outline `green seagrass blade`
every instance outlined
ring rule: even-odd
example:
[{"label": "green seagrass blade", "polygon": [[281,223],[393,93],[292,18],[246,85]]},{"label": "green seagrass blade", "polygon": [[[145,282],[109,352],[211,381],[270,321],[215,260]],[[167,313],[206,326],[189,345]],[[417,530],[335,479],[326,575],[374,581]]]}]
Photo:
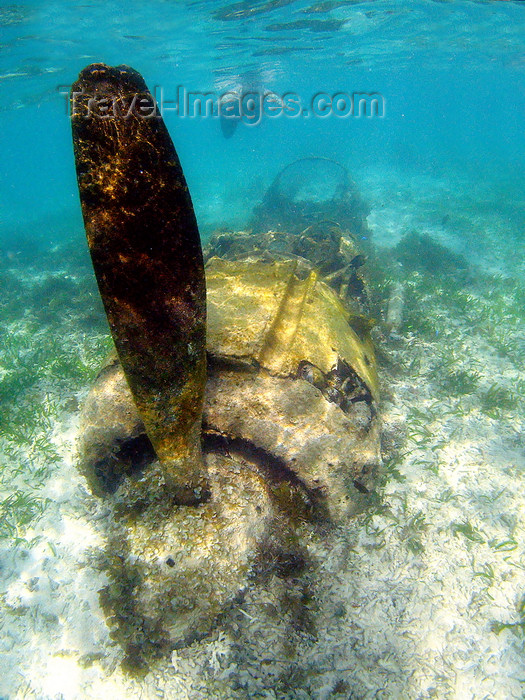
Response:
[{"label": "green seagrass blade", "polygon": [[117,351],[136,404],[161,465],[166,484],[179,503],[196,503],[202,498],[206,482],[200,442],[202,405],[206,375],[206,295],[204,269],[199,234],[191,200],[179,160],[169,134],[141,75],[127,66],[111,67],[101,64],[93,64],[84,69],[71,90],[72,129],[78,184],[87,238],[96,276]]}]

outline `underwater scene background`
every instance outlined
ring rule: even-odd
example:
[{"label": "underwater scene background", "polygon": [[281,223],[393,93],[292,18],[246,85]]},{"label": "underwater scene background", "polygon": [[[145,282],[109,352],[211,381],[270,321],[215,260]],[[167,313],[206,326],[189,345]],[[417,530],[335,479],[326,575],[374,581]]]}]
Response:
[{"label": "underwater scene background", "polygon": [[[525,6],[523,2],[246,0],[234,3],[203,0],[132,2],[26,2],[0,5],[0,118],[2,142],[0,181],[0,698],[10,698],[458,698],[523,698],[525,678],[525,466],[524,442],[525,264],[524,126],[525,102]],[[112,344],[90,259],[78,200],[67,93],[82,67],[94,62],[132,65],[165,105],[164,117],[184,169],[204,244],[216,231],[250,231],[251,215],[280,171],[295,160],[317,158],[346,167],[364,204],[367,228],[361,237],[370,274],[370,310],[380,378],[383,467],[376,488],[364,494],[359,514],[307,543],[312,568],[257,572],[208,633],[130,668],[121,641],[113,632],[98,594],[109,583],[101,561],[107,512],[76,469],[80,408]],[[247,113],[231,127],[214,115],[178,115],[173,103],[180,92],[293,95],[308,112]],[[317,203],[332,190],[328,175],[305,168],[297,183]],[[361,116],[349,113],[348,102],[323,109],[332,97],[358,94],[377,99]]]}]

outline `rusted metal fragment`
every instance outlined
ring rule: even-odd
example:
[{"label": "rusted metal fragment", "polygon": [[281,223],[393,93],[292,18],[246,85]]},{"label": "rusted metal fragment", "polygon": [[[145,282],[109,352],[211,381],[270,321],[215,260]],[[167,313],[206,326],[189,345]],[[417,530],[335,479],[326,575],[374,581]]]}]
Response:
[{"label": "rusted metal fragment", "polygon": [[267,264],[256,261],[230,261],[212,257],[206,268],[208,292],[208,351],[218,358],[234,358],[265,369],[274,375],[283,377],[296,376],[300,368],[306,361],[325,374],[332,373],[343,361],[367,387],[372,397],[377,401],[379,395],[375,355],[367,324],[360,315],[349,313],[343,306],[335,293],[312,272],[305,280],[294,275],[296,265],[295,261],[280,261]]},{"label": "rusted metal fragment", "polygon": [[157,113],[154,100],[140,74],[126,66],[110,67],[103,64],[93,64],[82,71],[72,89],[72,128],[78,183],[86,232],[96,276],[118,354],[146,431],[162,464],[164,480],[182,503],[199,500],[206,483],[200,444],[201,417],[205,375],[206,291],[200,239],[190,196],[177,155],[165,125]]},{"label": "rusted metal fragment", "polygon": [[208,345],[210,352],[224,358],[234,358],[249,364],[257,363],[267,343],[267,335],[279,320],[284,300],[288,298],[290,287],[293,283],[296,261],[280,261],[267,265],[259,263],[234,262],[214,257],[208,262],[206,270],[208,309]]}]

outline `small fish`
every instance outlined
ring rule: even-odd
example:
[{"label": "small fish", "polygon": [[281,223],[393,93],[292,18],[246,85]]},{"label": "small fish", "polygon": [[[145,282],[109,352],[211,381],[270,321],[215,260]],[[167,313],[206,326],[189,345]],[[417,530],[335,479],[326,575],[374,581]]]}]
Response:
[{"label": "small fish", "polygon": [[350,262],[350,267],[354,269],[357,269],[365,264],[366,260],[365,256],[361,254],[357,254]]},{"label": "small fish", "polygon": [[354,487],[360,492],[365,494],[368,493],[369,493],[369,489],[368,489],[362,484],[359,481],[355,480],[353,482]]}]

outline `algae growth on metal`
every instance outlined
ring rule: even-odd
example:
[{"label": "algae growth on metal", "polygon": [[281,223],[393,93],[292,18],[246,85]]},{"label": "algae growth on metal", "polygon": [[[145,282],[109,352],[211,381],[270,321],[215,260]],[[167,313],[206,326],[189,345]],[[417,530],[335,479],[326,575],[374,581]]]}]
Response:
[{"label": "algae growth on metal", "polygon": [[150,438],[163,465],[163,476],[177,492],[180,501],[195,501],[206,483],[200,450],[200,421],[205,373],[205,283],[199,235],[189,193],[178,158],[164,123],[156,113],[156,105],[141,76],[126,66],[114,68],[94,63],[82,71],[72,90],[72,127],[78,183],[87,237],[97,279],[115,344],[136,403]]}]

